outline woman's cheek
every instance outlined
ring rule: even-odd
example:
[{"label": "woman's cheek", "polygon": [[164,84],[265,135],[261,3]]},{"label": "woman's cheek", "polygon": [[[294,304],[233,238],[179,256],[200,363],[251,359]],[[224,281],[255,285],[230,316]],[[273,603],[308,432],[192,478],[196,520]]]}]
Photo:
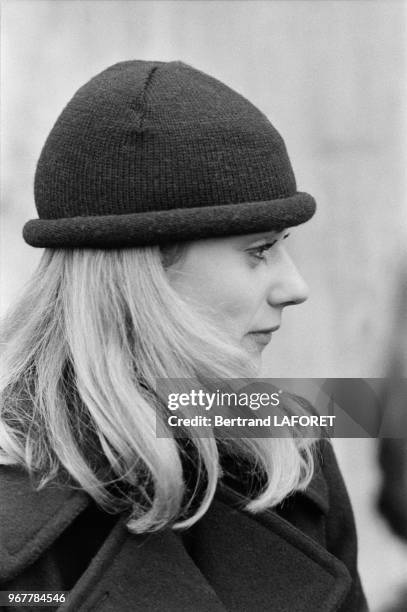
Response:
[{"label": "woman's cheek", "polygon": [[235,291],[225,291],[222,309],[223,316],[229,321],[234,336],[240,339],[250,330],[250,322],[254,319],[256,312],[256,294],[248,290],[247,286],[234,287]]}]

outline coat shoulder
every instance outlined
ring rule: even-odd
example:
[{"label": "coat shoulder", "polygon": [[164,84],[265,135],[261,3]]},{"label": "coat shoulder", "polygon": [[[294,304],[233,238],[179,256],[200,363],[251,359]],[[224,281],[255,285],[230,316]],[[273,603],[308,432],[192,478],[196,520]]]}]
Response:
[{"label": "coat shoulder", "polygon": [[35,562],[43,553],[67,528],[74,520],[88,505],[89,499],[83,492],[66,487],[54,485],[50,485],[39,490],[25,470],[14,466],[0,466],[0,582],[6,582],[18,574],[27,566]]}]

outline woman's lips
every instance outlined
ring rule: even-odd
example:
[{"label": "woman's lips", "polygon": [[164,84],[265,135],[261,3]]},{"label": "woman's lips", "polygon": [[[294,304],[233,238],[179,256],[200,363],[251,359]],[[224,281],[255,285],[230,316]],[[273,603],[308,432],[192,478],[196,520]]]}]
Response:
[{"label": "woman's lips", "polygon": [[255,341],[257,343],[264,346],[268,344],[271,340],[272,336],[272,332],[259,331],[257,332],[250,332],[248,335],[252,337]]},{"label": "woman's lips", "polygon": [[246,334],[253,339],[257,344],[264,347],[270,342],[272,337],[272,333],[279,329],[280,325],[278,324],[273,327],[261,329],[254,330]]}]

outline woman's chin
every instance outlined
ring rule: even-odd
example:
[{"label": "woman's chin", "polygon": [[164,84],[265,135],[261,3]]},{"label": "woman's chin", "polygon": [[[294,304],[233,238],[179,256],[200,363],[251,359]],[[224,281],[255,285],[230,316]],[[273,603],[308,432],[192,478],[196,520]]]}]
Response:
[{"label": "woman's chin", "polygon": [[245,341],[247,338],[243,338],[242,344],[246,351],[249,357],[251,363],[256,373],[259,373],[262,365],[262,352],[265,348],[264,346],[260,346],[256,343],[249,341]]},{"label": "woman's chin", "polygon": [[257,341],[256,337],[250,334],[246,334],[243,338],[241,342],[242,344],[247,350],[250,354],[260,356],[260,359],[263,351],[267,345],[264,343]]}]

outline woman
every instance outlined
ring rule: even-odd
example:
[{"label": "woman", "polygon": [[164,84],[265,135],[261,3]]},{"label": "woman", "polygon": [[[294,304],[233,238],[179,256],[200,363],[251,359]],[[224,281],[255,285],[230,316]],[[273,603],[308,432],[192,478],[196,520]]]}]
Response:
[{"label": "woman", "polygon": [[182,63],[128,61],[107,68],[78,91],[59,117],[41,153],[34,184],[38,218],[25,224],[24,239],[33,246],[46,248],[38,271],[4,325],[4,375],[0,428],[2,540],[0,583],[2,590],[71,590],[60,610],[302,610],[364,610],[366,605],[357,572],[355,531],[349,500],[329,444],[298,438],[247,438],[217,441],[215,436],[201,437],[191,428],[188,437],[156,436],[156,417],[163,424],[168,412],[157,386],[157,379],[226,379],[255,376],[262,351],[280,325],[283,307],[305,301],[308,289],[283,248],[287,228],[304,222],[314,214],[314,198],[298,191],[283,141],[265,116],[240,95],[214,79]]}]

